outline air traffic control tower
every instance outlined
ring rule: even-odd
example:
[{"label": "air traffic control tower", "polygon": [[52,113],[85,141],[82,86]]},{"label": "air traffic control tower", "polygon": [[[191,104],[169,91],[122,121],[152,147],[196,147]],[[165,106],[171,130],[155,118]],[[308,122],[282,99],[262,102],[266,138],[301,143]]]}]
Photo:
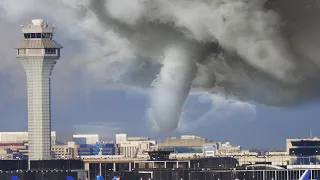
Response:
[{"label": "air traffic control tower", "polygon": [[27,79],[28,109],[28,144],[29,162],[35,160],[51,160],[51,117],[50,78],[53,68],[60,56],[60,50],[62,46],[52,39],[54,30],[54,24],[50,25],[42,19],[36,19],[25,25],[21,25],[24,38],[16,49],[17,57],[22,64],[26,73]]}]

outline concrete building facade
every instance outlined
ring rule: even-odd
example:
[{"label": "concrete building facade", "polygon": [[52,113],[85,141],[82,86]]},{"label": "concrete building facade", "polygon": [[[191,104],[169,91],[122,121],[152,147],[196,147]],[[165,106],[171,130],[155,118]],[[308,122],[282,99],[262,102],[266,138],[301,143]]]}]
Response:
[{"label": "concrete building facade", "polygon": [[34,19],[31,24],[22,25],[22,31],[24,35],[24,39],[16,49],[17,57],[23,65],[27,77],[28,111],[28,128],[29,160],[47,160],[51,159],[51,118],[50,83],[50,79],[53,68],[60,56],[60,50],[62,46],[52,39],[54,31],[53,25],[49,25],[44,20],[38,19]]},{"label": "concrete building facade", "polygon": [[292,155],[305,156],[309,156],[320,155],[320,139],[316,137],[315,138],[303,139],[286,139],[286,150],[287,154]]},{"label": "concrete building facade", "polygon": [[77,143],[76,144],[80,145],[81,144],[95,144],[99,142],[100,142],[99,135],[100,134],[77,134],[73,135],[73,141]]},{"label": "concrete building facade", "polygon": [[238,153],[241,152],[241,146],[234,146],[229,142],[227,142],[223,143],[219,142],[217,143],[218,147],[218,151],[220,155],[226,155],[234,153]]},{"label": "concrete building facade", "polygon": [[[17,143],[28,142],[28,132],[0,132],[0,143]],[[66,143],[72,141],[72,134],[66,133],[62,133],[54,131],[51,131],[51,144],[53,145],[60,144],[68,144]]]},{"label": "concrete building facade", "polygon": [[136,158],[140,155],[142,155],[146,154],[146,152],[151,150],[156,145],[156,141],[155,140],[151,140],[147,137],[128,137],[128,135],[126,134],[116,134],[116,143],[120,150],[120,155],[121,155],[127,158]]},{"label": "concrete building facade", "polygon": [[151,146],[155,144],[155,142],[151,140],[152,141],[132,141],[122,142],[120,145],[120,155],[124,155],[124,157],[129,158],[135,158],[139,155],[141,155],[145,153],[146,152],[151,150]]},{"label": "concrete building facade", "polygon": [[127,134],[117,134],[115,135],[116,137],[116,144],[120,144],[121,142],[125,142],[129,139],[128,138]]},{"label": "concrete building facade", "polygon": [[28,132],[0,132],[0,143],[4,143],[13,142],[13,143],[17,142],[21,142],[28,141]]},{"label": "concrete building facade", "polygon": [[[165,139],[163,143],[159,143],[157,147],[161,150],[170,150],[174,151],[178,153],[202,153],[203,149],[203,146],[207,143],[206,139],[198,136],[188,135],[189,136],[185,135],[178,138],[174,137],[166,139]],[[211,145],[214,142],[210,142]]]},{"label": "concrete building facade", "polygon": [[65,145],[53,145],[52,148],[53,157],[59,159],[72,159],[77,157],[78,155],[78,147],[75,142],[69,142]]}]

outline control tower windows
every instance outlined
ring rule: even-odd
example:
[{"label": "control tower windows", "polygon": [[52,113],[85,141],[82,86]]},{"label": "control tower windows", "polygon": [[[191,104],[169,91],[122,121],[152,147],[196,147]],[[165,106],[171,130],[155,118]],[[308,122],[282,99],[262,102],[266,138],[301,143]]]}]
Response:
[{"label": "control tower windows", "polygon": [[32,38],[31,37],[30,33],[25,33],[24,36],[26,39]]},{"label": "control tower windows", "polygon": [[24,36],[25,39],[36,38],[47,38],[51,39],[52,37],[52,33],[25,33]]},{"label": "control tower windows", "polygon": [[50,33],[42,33],[42,38],[50,38],[51,39],[52,38],[52,34]]},{"label": "control tower windows", "polygon": [[45,54],[56,54],[56,49],[54,48],[49,48],[45,49]]}]

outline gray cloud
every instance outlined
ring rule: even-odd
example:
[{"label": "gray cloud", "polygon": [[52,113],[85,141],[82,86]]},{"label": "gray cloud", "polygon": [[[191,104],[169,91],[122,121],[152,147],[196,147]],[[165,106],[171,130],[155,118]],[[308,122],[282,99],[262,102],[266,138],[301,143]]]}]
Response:
[{"label": "gray cloud", "polygon": [[[6,25],[27,18],[33,18],[36,12],[44,17],[55,21],[61,44],[76,44],[79,48],[70,52],[66,51],[68,61],[59,61],[61,67],[54,72],[66,85],[73,80],[66,78],[69,72],[81,71],[85,91],[106,86],[116,88],[151,89],[151,113],[162,130],[172,130],[177,127],[183,107],[190,90],[194,92],[208,92],[214,94],[220,94],[243,101],[252,101],[269,105],[290,105],[301,102],[318,95],[319,63],[317,59],[317,51],[313,48],[319,41],[313,39],[312,44],[308,43],[306,36],[317,36],[316,31],[319,27],[312,25],[315,17],[306,23],[298,18],[305,19],[316,14],[305,14],[316,1],[309,1],[299,5],[299,1],[292,1],[290,6],[284,5],[282,1],[275,5],[269,5],[271,9],[277,8],[278,13],[265,9],[265,2],[260,0],[250,1],[242,0],[238,1],[216,0],[208,2],[203,0],[195,1],[162,1],[158,0],[148,1],[129,1],[123,0],[91,1],[87,0],[75,1],[32,0],[33,2],[3,0],[0,6],[3,10],[1,23]],[[18,67],[17,62],[12,63],[7,56],[2,58],[6,59],[0,66],[1,72],[14,72],[14,68]],[[175,60],[165,61],[171,58],[170,51],[175,51],[189,56],[176,55]],[[10,29],[0,35],[11,34]],[[0,54],[8,56],[7,50]],[[163,111],[167,112],[166,116],[162,115]],[[292,11],[293,7],[300,11]],[[175,66],[180,61],[181,66]],[[307,10],[304,5],[309,5]],[[13,44],[6,47],[12,48]],[[295,14],[304,15],[300,17]]]},{"label": "gray cloud", "polygon": [[102,135],[107,136],[112,136],[117,133],[122,133],[124,130],[124,125],[123,123],[105,122],[89,122],[85,124],[78,124],[73,126],[73,132],[75,133],[84,134],[88,134],[93,133]]},{"label": "gray cloud", "polygon": [[[189,110],[194,110],[190,112],[184,111],[182,115],[182,119],[179,124],[179,132],[191,132],[197,128],[204,127],[210,122],[225,120],[233,120],[231,119],[246,121],[251,121],[255,119],[256,113],[256,107],[250,103],[238,101],[231,99],[225,98],[227,97],[217,95],[213,95],[206,93],[202,93],[198,94],[191,95],[197,97],[198,101],[196,105],[202,104],[206,104],[210,109],[205,112],[201,111],[196,107]],[[200,118],[194,118],[194,116],[198,117]]]}]

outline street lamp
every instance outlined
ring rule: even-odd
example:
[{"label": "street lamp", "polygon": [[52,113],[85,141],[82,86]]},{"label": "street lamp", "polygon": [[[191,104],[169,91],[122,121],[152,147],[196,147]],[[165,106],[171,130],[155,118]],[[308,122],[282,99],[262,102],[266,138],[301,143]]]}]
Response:
[{"label": "street lamp", "polygon": [[317,158],[318,154],[318,150],[314,151],[317,152],[315,154],[314,163],[317,164],[318,164],[317,160],[318,162]]},{"label": "street lamp", "polygon": [[18,161],[18,170],[20,170],[20,157],[16,157],[16,158]]}]

